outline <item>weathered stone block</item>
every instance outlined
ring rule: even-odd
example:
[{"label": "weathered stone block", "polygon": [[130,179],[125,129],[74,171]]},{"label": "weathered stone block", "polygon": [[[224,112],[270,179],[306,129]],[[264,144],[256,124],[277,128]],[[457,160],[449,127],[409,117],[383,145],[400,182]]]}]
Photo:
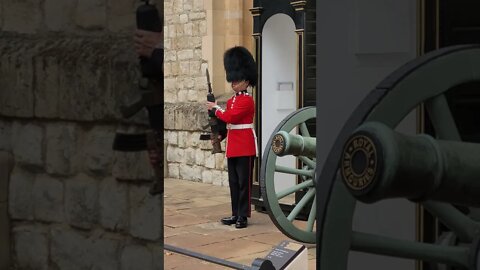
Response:
[{"label": "weathered stone block", "polygon": [[198,145],[199,148],[203,150],[210,150],[210,151],[212,150],[212,146],[210,141],[200,141]]},{"label": "weathered stone block", "polygon": [[[194,84],[195,82],[193,78],[185,78],[184,81],[184,88],[186,88],[190,89],[194,88],[195,85]],[[204,96],[206,96],[206,92],[207,93],[205,90]],[[199,100],[198,100],[196,101],[201,101]],[[204,101],[203,99],[202,101]],[[205,89],[206,91],[206,88]]]},{"label": "weathered stone block", "polygon": [[115,132],[114,127],[104,126],[96,126],[87,132],[85,139],[83,143],[84,147],[84,165],[87,171],[97,175],[107,175],[111,174],[114,154],[112,150],[112,144],[114,140]]},{"label": "weathered stone block", "polygon": [[210,155],[206,155],[205,162],[205,167],[209,168],[210,169],[214,169],[215,167],[215,154],[208,154]]},{"label": "weathered stone block", "polygon": [[184,154],[184,150],[173,146],[168,145],[167,148],[167,161],[170,162],[182,162]]},{"label": "weathered stone block", "polygon": [[[164,129],[174,129],[175,125],[174,110],[175,110],[174,107],[169,104],[166,103],[165,105],[164,120]],[[175,143],[169,141],[169,143],[177,145],[177,139],[175,136]],[[174,95],[176,98],[176,94],[174,91]],[[164,98],[167,100],[167,97]]]},{"label": "weathered stone block", "polygon": [[3,16],[3,30],[8,31],[20,33],[34,33],[41,29],[42,23],[42,13],[40,5],[41,2],[37,0],[25,0],[21,1],[15,0],[3,0],[3,6],[4,10],[8,10],[8,12],[4,12]]},{"label": "weathered stone block", "polygon": [[188,49],[186,50],[182,50],[177,52],[178,59],[181,60],[188,60],[192,58],[193,58],[193,51],[192,49]]},{"label": "weathered stone block", "polygon": [[8,199],[9,183],[10,175],[14,167],[14,159],[13,155],[9,152],[4,151],[0,150],[0,203],[8,203]]},{"label": "weathered stone block", "polygon": [[136,181],[141,180],[145,181],[146,180],[151,181],[154,174],[152,169],[149,163],[148,155],[146,151],[138,152],[119,152],[114,152],[113,167],[112,175],[117,179],[126,180]]},{"label": "weathered stone block", "polygon": [[115,270],[119,269],[120,265],[118,261],[118,255],[120,251],[120,247],[121,239],[119,239],[119,236],[106,234],[102,231],[99,230],[94,232],[88,240],[92,249],[88,253],[88,261],[91,261],[91,265],[89,269]]},{"label": "weathered stone block", "polygon": [[4,121],[0,120],[0,150],[11,152],[12,150],[12,139],[11,141],[12,126],[11,122],[7,121]]},{"label": "weathered stone block", "polygon": [[[193,25],[190,21],[190,23],[186,23],[184,26],[184,31],[185,35],[189,35],[189,36],[193,35]],[[192,54],[193,56],[193,52],[192,50]]]},{"label": "weathered stone block", "polygon": [[71,225],[81,228],[88,229],[92,228],[93,224],[98,223],[98,185],[97,181],[85,175],[81,174],[72,179],[68,179],[65,183],[65,209],[67,220]]},{"label": "weathered stone block", "polygon": [[196,166],[194,164],[194,166],[182,164],[181,166],[180,164],[180,177],[181,179],[197,181],[201,181],[201,177],[202,167]]},{"label": "weathered stone block", "polygon": [[[190,65],[191,75],[194,76],[198,76],[202,75],[201,70],[201,61],[197,60],[198,61],[191,61]],[[196,87],[200,87],[201,90],[203,87],[203,85],[199,85]],[[195,83],[192,78],[192,84],[195,85]]]},{"label": "weathered stone block", "polygon": [[188,15],[186,14],[180,14],[179,19],[181,21],[179,21],[182,25],[188,22],[189,18],[188,20]]},{"label": "weathered stone block", "polygon": [[224,179],[221,171],[215,170],[213,170],[212,173],[212,184],[218,186],[222,186],[223,181]]},{"label": "weathered stone block", "polygon": [[213,182],[213,175],[212,171],[208,170],[204,170],[202,173],[202,182],[208,184],[212,184]]},{"label": "weathered stone block", "polygon": [[221,173],[221,178],[223,179],[222,184],[223,186],[227,186],[228,188],[229,184],[228,175],[228,171],[223,170]]},{"label": "weathered stone block", "polygon": [[[203,76],[199,76],[201,77],[196,77],[195,80],[195,85],[206,85],[207,83],[207,81],[205,77]],[[219,104],[221,107],[225,107],[226,106],[221,106],[223,105],[219,103]],[[217,96],[218,99],[221,96]]]},{"label": "weathered stone block", "polygon": [[[136,82],[139,76],[138,60],[135,54],[131,37],[115,36],[91,36],[87,38],[67,36],[53,38],[48,36],[36,37],[10,34],[2,32],[0,40],[0,71],[1,75],[0,80],[0,99],[0,114],[22,117],[32,117],[34,110],[38,117],[57,118],[71,120],[116,120],[121,118],[119,109],[121,105],[125,104],[132,95],[139,92]],[[138,123],[146,123],[146,114],[142,113],[127,121]],[[78,1],[84,3],[89,1]]]},{"label": "weathered stone block", "polygon": [[56,227],[51,230],[51,261],[61,269],[97,269],[114,270],[119,269],[118,257],[117,256],[119,248],[119,240],[112,238],[100,231],[96,232],[92,235],[88,236],[71,229],[60,227]]},{"label": "weathered stone block", "polygon": [[43,167],[43,158],[44,154],[43,139],[43,128],[34,124],[25,124],[17,122],[14,122],[12,126],[12,142],[13,152],[17,164],[25,165],[31,167]]},{"label": "weathered stone block", "polygon": [[11,242],[10,231],[11,233],[10,219],[8,213],[8,202],[0,202],[0,240],[1,238],[0,245],[0,269],[8,269],[11,264],[11,257],[12,252],[10,251],[11,247]]},{"label": "weathered stone block", "polygon": [[[204,12],[195,12],[190,14],[190,19],[191,21],[195,21],[202,20],[206,18],[206,13]],[[193,33],[196,35],[200,34],[202,33]],[[200,0],[202,1],[204,0]]]},{"label": "weathered stone block", "polygon": [[[0,18],[4,18],[3,13],[3,1],[0,1]],[[3,27],[3,19],[0,19],[0,31]]]},{"label": "weathered stone block", "polygon": [[191,148],[187,148],[186,150],[185,148],[185,153],[184,160],[183,162],[188,165],[195,165],[195,149]]},{"label": "weathered stone block", "polygon": [[135,25],[135,10],[137,1],[133,0],[107,0],[107,27],[109,31],[116,32],[125,32],[132,33]]},{"label": "weathered stone block", "polygon": [[148,192],[148,186],[131,186],[129,191],[130,205],[130,229],[129,231],[132,236],[143,239],[155,241],[161,237],[163,228],[163,210],[161,205],[159,196],[151,196]]},{"label": "weathered stone block", "polygon": [[163,270],[164,268],[164,262],[165,258],[164,251],[162,247],[158,245],[151,245],[150,248],[152,252],[153,258],[153,269],[156,270]]},{"label": "weathered stone block", "polygon": [[[164,60],[166,62],[173,62],[177,61],[177,56],[176,51],[165,51]],[[172,71],[175,75],[175,71],[173,68]],[[165,85],[165,87],[170,84],[166,83]],[[174,80],[173,78],[172,80]]]},{"label": "weathered stone block", "polygon": [[184,131],[179,131],[178,134],[178,147],[184,148],[188,146],[187,145],[188,132]]},{"label": "weathered stone block", "polygon": [[[164,89],[167,90],[176,90],[176,79],[174,78],[165,78],[164,81]],[[172,104],[165,104],[165,106],[175,106]]]},{"label": "weathered stone block", "polygon": [[168,166],[168,177],[172,178],[176,178],[178,179],[180,177],[179,164],[177,163],[169,163]]},{"label": "weathered stone block", "polygon": [[195,149],[195,164],[199,165],[200,166],[204,166],[205,164],[205,158],[207,154],[211,154],[206,152],[200,149]]},{"label": "weathered stone block", "polygon": [[218,153],[216,154],[215,155],[215,168],[219,170],[224,170],[226,167],[226,159],[224,154]]},{"label": "weathered stone block", "polygon": [[[183,102],[189,101],[188,100],[188,90],[179,90],[177,93],[177,95],[178,101]],[[176,119],[177,121],[177,118]]]},{"label": "weathered stone block", "polygon": [[[83,46],[77,50],[86,51],[82,54],[76,54],[75,66],[63,66],[61,78],[67,78],[62,82],[62,86],[65,90],[61,92],[60,113],[66,117],[76,119],[88,120],[107,119],[117,119],[121,118],[119,109],[121,105],[129,104],[132,102],[131,97],[139,94],[136,82],[139,71],[137,62],[132,54],[133,50],[130,39],[106,38],[100,40],[83,40]],[[136,114],[130,121],[138,123],[146,123],[146,112]]]},{"label": "weathered stone block", "polygon": [[185,60],[184,61],[180,61],[180,70],[181,74],[189,74],[190,70],[190,62]]},{"label": "weathered stone block", "polygon": [[222,186],[227,187],[229,186],[229,180],[228,179],[224,179],[222,183]]},{"label": "weathered stone block", "polygon": [[[61,91],[59,77],[60,59],[52,56],[47,56],[43,57],[35,57],[34,62],[36,85],[36,91],[34,92],[35,98],[35,116],[45,118],[56,118],[59,114],[59,91]],[[53,2],[53,0],[49,0],[45,5],[51,5],[57,7],[58,1]]]},{"label": "weathered stone block", "polygon": [[191,1],[184,1],[183,9],[185,13],[186,12],[190,13],[193,7]]},{"label": "weathered stone block", "polygon": [[63,222],[65,218],[64,213],[63,197],[64,193],[64,188],[62,182],[45,174],[40,174],[42,175],[37,175],[33,187],[33,193],[34,209],[35,219],[48,222]]},{"label": "weathered stone block", "polygon": [[[59,79],[59,98],[62,102],[58,103],[60,117],[63,119],[77,119],[94,120],[100,118],[108,117],[112,118],[111,104],[111,100],[104,97],[109,94],[108,61],[101,61],[100,53],[95,51],[96,56],[92,53],[89,55],[83,55],[84,59],[80,59],[80,55],[76,54],[74,59],[65,59],[61,64],[61,70],[58,75]],[[97,50],[92,48],[93,44],[86,44],[85,50]],[[98,64],[92,58],[92,57],[99,57]]]},{"label": "weathered stone block", "polygon": [[75,163],[78,163],[77,159],[81,158],[78,154],[78,135],[79,131],[75,124],[65,123],[53,123],[46,126],[46,155],[45,168],[48,173],[59,175],[72,175],[76,173]]},{"label": "weathered stone block", "polygon": [[178,14],[184,11],[184,1],[172,1],[174,2],[173,5],[173,12],[174,14]]},{"label": "weathered stone block", "polygon": [[204,0],[193,0],[193,10],[195,11],[199,11],[204,10]]},{"label": "weathered stone block", "polygon": [[[33,68],[31,59],[26,59],[30,54],[26,56],[16,52],[6,50],[2,51],[3,48],[9,46],[16,47],[20,52],[26,45],[14,40],[7,44],[6,40],[9,40],[5,37],[0,37],[0,50],[3,53],[0,56],[0,79],[0,114],[7,116],[26,117],[32,117],[34,112],[33,81]],[[32,22],[27,23],[32,25]]]},{"label": "weathered stone block", "polygon": [[72,26],[72,22],[71,18],[72,18],[75,11],[75,1],[71,0],[65,0],[61,1],[55,0],[46,0],[44,3],[44,8],[45,20],[44,22],[48,30],[53,31],[64,31],[70,29]]},{"label": "weathered stone block", "polygon": [[189,90],[188,93],[188,101],[191,102],[197,102],[203,97],[201,96],[199,91],[195,89],[191,90]]},{"label": "weathered stone block", "polygon": [[154,270],[153,263],[153,259],[152,252],[143,246],[135,245],[130,246],[126,246],[123,250],[121,257],[121,270],[135,270],[139,269],[146,270]]},{"label": "weathered stone block", "polygon": [[11,175],[10,181],[9,192],[9,213],[11,218],[21,220],[32,220],[34,215],[34,207],[32,198],[33,194],[34,174],[18,169],[14,169]]},{"label": "weathered stone block", "polygon": [[21,269],[34,269],[45,270],[49,269],[48,264],[49,252],[48,229],[38,226],[27,225],[13,228],[14,250],[16,257],[16,262]]},{"label": "weathered stone block", "polygon": [[[194,131],[198,131],[202,130],[202,126],[208,123],[208,116],[205,112],[205,108],[203,104],[197,103],[186,103],[178,105],[175,111],[175,129],[182,130]],[[180,137],[179,139],[179,145],[180,143]]]},{"label": "weathered stone block", "polygon": [[199,26],[199,34],[203,36],[204,35],[207,33],[207,25],[206,21],[200,21]]},{"label": "weathered stone block", "polygon": [[111,230],[125,230],[128,225],[128,192],[127,185],[119,182],[114,179],[110,177],[103,180],[100,185],[100,195],[99,199],[100,213],[100,223],[102,226]]},{"label": "weathered stone block", "polygon": [[106,24],[106,6],[104,0],[83,0],[77,2],[75,14],[75,21],[78,26],[87,29],[92,30],[97,29],[101,29],[105,28]]},{"label": "weathered stone block", "polygon": [[177,145],[178,143],[178,133],[175,131],[165,131],[165,135],[166,143],[173,145]]},{"label": "weathered stone block", "polygon": [[[169,89],[171,90],[165,90],[164,94],[165,102],[167,102],[174,103],[178,101],[177,93],[175,90]],[[167,117],[169,118],[164,120],[169,121],[164,124],[164,127],[169,129],[173,129],[175,124],[173,120],[174,118],[173,114],[165,117]]]},{"label": "weathered stone block", "polygon": [[[189,135],[187,139],[187,144],[191,147],[197,148],[200,142],[201,142],[200,137],[200,136],[202,132],[189,132]],[[208,127],[207,130],[205,131],[208,131]]]},{"label": "weathered stone block", "polygon": [[90,269],[91,262],[88,261],[88,253],[91,252],[91,246],[86,236],[68,228],[60,227],[51,228],[51,255],[50,257],[53,263],[57,265],[61,269]]}]

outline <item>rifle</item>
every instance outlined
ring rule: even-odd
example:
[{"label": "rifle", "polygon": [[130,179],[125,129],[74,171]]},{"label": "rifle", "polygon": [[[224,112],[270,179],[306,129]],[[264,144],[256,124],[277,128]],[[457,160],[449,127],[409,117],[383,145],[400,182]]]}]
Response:
[{"label": "rifle", "polygon": [[[219,134],[223,139],[226,134],[226,123],[218,119],[212,111],[208,111],[209,118],[210,134],[200,134],[200,140],[211,140],[213,148],[212,151],[213,154],[222,152],[220,143],[221,139],[219,139]],[[208,92],[207,97],[207,101],[211,102],[215,102],[215,97],[211,85],[209,72],[207,67],[206,72]]]},{"label": "rifle", "polygon": [[[163,170],[164,166],[163,157],[163,134],[164,112],[163,81],[163,71],[161,67],[163,64],[163,56],[155,59],[144,57],[139,57],[142,77],[139,82],[139,89],[141,93],[141,99],[129,105],[121,106],[120,110],[124,118],[129,118],[145,107],[148,112],[149,122],[151,130],[145,133],[135,134],[116,133],[113,144],[113,150],[129,152],[130,151],[138,151],[153,150],[163,159],[156,164],[152,164],[155,175],[155,180],[150,189],[149,193],[153,195],[164,193],[164,176]],[[158,11],[155,6],[150,4],[148,0],[141,0],[145,3],[138,7],[136,13],[136,23],[138,29],[157,32],[163,31],[163,24]]]}]

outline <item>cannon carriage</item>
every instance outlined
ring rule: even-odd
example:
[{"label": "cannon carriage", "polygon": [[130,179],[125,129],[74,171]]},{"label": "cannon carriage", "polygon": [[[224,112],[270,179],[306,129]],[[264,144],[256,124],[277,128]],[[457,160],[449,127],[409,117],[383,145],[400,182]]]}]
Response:
[{"label": "cannon carriage", "polygon": [[[456,125],[456,120],[449,107],[446,96],[458,86],[480,81],[480,45],[466,45],[445,48],[429,53],[406,64],[384,79],[357,107],[343,127],[324,163],[316,164],[316,142],[305,122],[315,119],[316,111],[314,107],[306,107],[288,116],[279,124],[270,138],[262,160],[260,183],[265,204],[273,223],[287,236],[298,241],[317,244],[317,259],[321,269],[346,269],[350,250],[405,258],[409,258],[444,264],[457,269],[480,269],[479,247],[480,239],[480,224],[475,207],[480,207],[480,144],[462,141],[462,137]],[[446,226],[450,230],[437,243],[422,243],[351,230],[357,201],[372,203],[394,197],[407,199],[419,203]],[[410,136],[393,131],[404,117],[420,106],[427,110],[435,136],[425,134]],[[299,191],[304,191],[303,198],[298,201],[290,213],[285,213],[279,205],[282,199]],[[298,180],[296,185],[279,189],[278,174],[296,175]],[[296,160],[293,166],[287,167],[278,163],[281,156],[293,156]],[[296,220],[300,211],[306,211],[309,215],[304,223]],[[322,129],[317,122],[317,135]]]}]

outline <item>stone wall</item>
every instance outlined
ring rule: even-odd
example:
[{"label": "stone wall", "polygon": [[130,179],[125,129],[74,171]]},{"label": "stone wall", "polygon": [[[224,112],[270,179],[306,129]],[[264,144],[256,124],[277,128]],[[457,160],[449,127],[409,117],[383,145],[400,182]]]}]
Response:
[{"label": "stone wall", "polygon": [[11,256],[14,269],[164,269],[161,264],[162,212],[160,198],[148,194],[152,172],[145,152],[122,153],[111,150],[115,131],[142,132],[147,128],[145,111],[128,120],[121,119],[118,108],[138,93],[136,83],[139,76],[137,59],[133,51],[132,35],[137,0],[0,0],[0,149],[12,153],[15,161],[9,187],[8,209],[11,222]]},{"label": "stone wall", "polygon": [[[168,177],[177,178],[219,185],[228,185],[226,167],[226,160],[223,154],[211,154],[211,141],[200,141],[199,137],[208,121],[204,105],[207,92],[207,81],[205,75],[205,71],[208,66],[209,59],[208,44],[204,44],[207,33],[207,14],[206,5],[212,1],[198,0],[165,0],[165,46],[166,50],[164,67],[165,73],[165,122],[164,126],[167,149],[166,161],[168,166],[167,171]],[[215,94],[219,96],[219,89],[215,89]],[[213,80],[212,68],[209,68]],[[217,52],[221,56],[223,52]],[[216,2],[224,2],[220,0]]]},{"label": "stone wall", "polygon": [[209,183],[216,185],[228,185],[228,178],[224,154],[211,154],[211,145],[209,141],[199,141],[200,134],[204,131],[203,127],[208,124],[207,116],[204,105],[207,92],[206,68],[208,67],[214,92],[220,105],[224,105],[225,101],[234,93],[225,79],[223,64],[223,52],[228,48],[235,45],[244,45],[253,52],[252,23],[252,17],[246,15],[253,4],[253,0],[165,0],[165,46],[166,50],[165,59],[165,122],[164,126],[167,149],[167,173],[169,177]]}]

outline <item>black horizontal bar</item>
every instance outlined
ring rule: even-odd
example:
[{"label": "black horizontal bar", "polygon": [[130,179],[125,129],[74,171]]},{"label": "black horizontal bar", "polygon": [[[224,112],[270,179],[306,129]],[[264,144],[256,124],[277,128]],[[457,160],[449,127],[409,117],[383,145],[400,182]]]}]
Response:
[{"label": "black horizontal bar", "polygon": [[199,259],[220,265],[240,270],[247,270],[251,269],[251,267],[219,258],[203,254],[193,251],[178,247],[172,246],[173,245],[164,244],[164,249],[173,252],[181,254]]}]

